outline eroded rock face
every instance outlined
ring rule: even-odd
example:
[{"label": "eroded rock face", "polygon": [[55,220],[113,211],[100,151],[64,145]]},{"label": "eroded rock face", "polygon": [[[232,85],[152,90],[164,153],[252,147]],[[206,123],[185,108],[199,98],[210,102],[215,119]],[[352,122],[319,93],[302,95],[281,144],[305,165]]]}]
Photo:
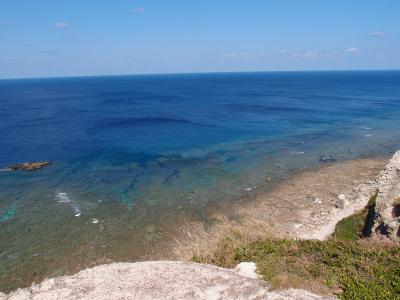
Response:
[{"label": "eroded rock face", "polygon": [[3,171],[12,171],[23,170],[30,171],[37,170],[50,165],[51,163],[50,161],[46,161],[44,162],[35,162],[23,163],[11,165],[4,169]]},{"label": "eroded rock face", "polygon": [[385,169],[380,172],[376,180],[377,195],[375,211],[376,213],[375,220],[372,231],[375,236],[381,238],[388,238],[393,241],[400,242],[400,151],[398,151],[389,162],[385,168]]},{"label": "eroded rock face", "polygon": [[21,289],[8,295],[0,294],[0,299],[14,300],[21,299],[49,300],[62,299],[94,299],[98,300],[119,299],[172,299],[176,300],[183,299],[269,299],[292,300],[290,299],[309,300],[336,299],[329,296],[321,296],[299,289],[292,289],[280,291],[269,291],[267,283],[263,281],[241,275],[238,271],[208,265],[182,262],[160,261],[156,262],[116,263],[96,267],[84,270],[74,275],[48,279],[39,284],[34,284],[29,288]]}]

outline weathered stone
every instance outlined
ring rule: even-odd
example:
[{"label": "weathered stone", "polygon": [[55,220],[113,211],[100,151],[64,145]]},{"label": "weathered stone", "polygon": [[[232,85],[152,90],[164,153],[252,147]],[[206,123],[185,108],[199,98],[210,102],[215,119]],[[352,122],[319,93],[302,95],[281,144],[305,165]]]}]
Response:
[{"label": "weathered stone", "polygon": [[400,151],[398,151],[389,162],[384,169],[379,174],[376,180],[376,184],[377,194],[375,212],[375,219],[372,231],[375,236],[388,238],[393,241],[400,242],[400,219],[398,215],[400,194]]},{"label": "weathered stone", "polygon": [[349,201],[347,199],[345,195],[341,194],[340,194],[337,199],[336,202],[335,206],[338,208],[342,209],[349,205]]},{"label": "weathered stone", "polygon": [[115,263],[86,269],[74,275],[60,277],[46,280],[39,284],[34,284],[28,288],[20,289],[8,295],[0,294],[0,299],[35,299],[39,300],[60,299],[94,299],[98,300],[119,299],[226,299],[277,299],[288,300],[292,299],[307,300],[335,299],[335,297],[327,295],[321,296],[301,289],[271,290],[267,283],[258,279],[255,270],[256,266],[252,263],[243,263],[234,270],[230,269],[225,269],[210,265],[180,262],[158,261],[157,262]]},{"label": "weathered stone", "polygon": [[319,198],[315,198],[313,202],[313,204],[318,204],[318,205],[322,204],[322,202]]}]

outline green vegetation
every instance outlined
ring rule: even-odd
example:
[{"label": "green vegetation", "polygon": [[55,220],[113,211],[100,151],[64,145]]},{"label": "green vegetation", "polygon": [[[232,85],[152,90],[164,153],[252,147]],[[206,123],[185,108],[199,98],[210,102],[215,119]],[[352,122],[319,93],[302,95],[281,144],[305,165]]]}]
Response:
[{"label": "green vegetation", "polygon": [[366,237],[370,235],[373,222],[375,208],[377,193],[371,197],[367,206],[365,209],[350,216],[340,221],[336,226],[333,238],[337,240],[351,240],[355,241],[362,237]]},{"label": "green vegetation", "polygon": [[211,263],[222,267],[232,267],[243,261],[252,261],[256,263],[259,274],[275,288],[285,288],[289,287],[304,288],[317,293],[335,293],[340,299],[400,299],[400,248],[393,245],[385,245],[358,238],[365,234],[368,229],[368,223],[371,217],[371,208],[376,204],[373,196],[366,210],[342,222],[338,226],[332,239],[327,241],[293,240],[279,240],[275,239],[250,241],[248,237],[235,232],[220,242],[216,250],[210,257],[194,257],[194,261]]}]

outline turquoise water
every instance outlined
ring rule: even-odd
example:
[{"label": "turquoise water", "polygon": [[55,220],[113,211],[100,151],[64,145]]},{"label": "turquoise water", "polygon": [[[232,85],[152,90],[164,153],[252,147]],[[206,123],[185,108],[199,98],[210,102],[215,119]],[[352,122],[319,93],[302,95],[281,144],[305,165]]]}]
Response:
[{"label": "turquoise water", "polygon": [[356,158],[392,154],[400,145],[400,71],[364,72],[300,72],[162,75],[16,80],[0,80],[0,167],[22,162],[52,160],[52,166],[33,172],[0,172],[0,290],[8,290],[48,276],[81,269],[85,266],[115,260],[132,260],[169,257],[168,244],[184,221],[194,219],[209,222],[205,208],[221,201],[233,201],[246,195],[250,189],[264,185],[267,178],[281,178],[300,170],[324,164],[322,157],[331,156],[337,161]]}]

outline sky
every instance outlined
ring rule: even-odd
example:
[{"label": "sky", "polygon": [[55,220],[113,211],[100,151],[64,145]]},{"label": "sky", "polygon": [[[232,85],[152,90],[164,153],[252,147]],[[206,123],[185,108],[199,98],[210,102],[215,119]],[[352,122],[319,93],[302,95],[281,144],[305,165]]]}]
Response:
[{"label": "sky", "polygon": [[179,0],[0,0],[0,78],[52,77],[98,75],[254,71],[322,70],[400,69],[400,0]]}]

